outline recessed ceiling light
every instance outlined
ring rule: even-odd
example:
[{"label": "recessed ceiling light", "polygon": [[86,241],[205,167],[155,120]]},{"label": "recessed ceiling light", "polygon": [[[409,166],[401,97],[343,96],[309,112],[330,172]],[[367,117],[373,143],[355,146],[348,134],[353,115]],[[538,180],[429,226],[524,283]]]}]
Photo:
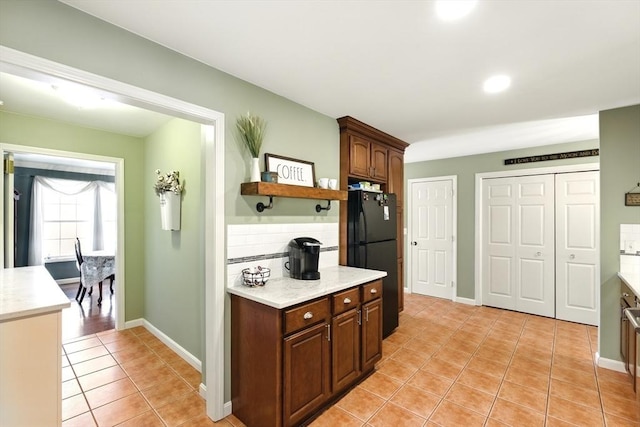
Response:
[{"label": "recessed ceiling light", "polygon": [[496,93],[501,92],[505,90],[510,86],[511,82],[511,78],[506,75],[496,75],[486,79],[483,85],[483,88],[486,93]]},{"label": "recessed ceiling light", "polygon": [[470,13],[477,3],[477,0],[437,0],[435,4],[436,13],[439,18],[444,21],[452,21],[460,19]]}]

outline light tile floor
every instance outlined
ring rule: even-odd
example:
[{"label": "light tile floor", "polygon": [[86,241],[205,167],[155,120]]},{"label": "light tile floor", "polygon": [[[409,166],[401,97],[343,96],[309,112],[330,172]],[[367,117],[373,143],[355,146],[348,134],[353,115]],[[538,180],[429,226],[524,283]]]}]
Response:
[{"label": "light tile floor", "polygon": [[[400,328],[383,342],[383,359],[377,366],[377,371],[314,421],[312,427],[338,426],[635,426],[639,425],[631,382],[625,374],[594,367],[592,360],[597,344],[597,328],[502,310],[458,304],[439,299],[413,295],[405,295],[405,309],[400,317]],[[205,416],[205,401],[198,394],[201,375],[143,327],[121,331],[112,330],[72,340],[63,344],[63,426],[243,426],[233,415],[215,423]]]}]

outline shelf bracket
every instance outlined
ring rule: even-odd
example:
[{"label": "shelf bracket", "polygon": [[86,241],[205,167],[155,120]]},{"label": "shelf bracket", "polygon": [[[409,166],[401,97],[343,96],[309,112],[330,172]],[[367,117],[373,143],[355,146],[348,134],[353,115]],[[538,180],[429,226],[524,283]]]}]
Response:
[{"label": "shelf bracket", "polygon": [[328,203],[326,207],[323,207],[319,204],[316,205],[316,212],[320,213],[323,210],[329,211],[331,208],[331,200],[327,200],[327,204]]},{"label": "shelf bracket", "polygon": [[256,207],[257,211],[261,213],[262,212],[266,209],[272,209],[273,207],[273,196],[269,196],[269,205],[265,205],[265,204],[261,202],[257,203]]}]

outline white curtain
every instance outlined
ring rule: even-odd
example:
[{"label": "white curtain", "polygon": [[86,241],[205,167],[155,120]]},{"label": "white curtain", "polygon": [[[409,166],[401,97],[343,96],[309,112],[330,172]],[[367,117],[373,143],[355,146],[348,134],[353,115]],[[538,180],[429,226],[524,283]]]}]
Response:
[{"label": "white curtain", "polygon": [[92,250],[104,250],[104,243],[102,217],[103,213],[100,189],[115,194],[115,184],[102,181],[94,181],[90,182],[51,178],[35,176],[32,189],[28,261],[28,265],[42,265],[44,261],[42,244],[43,240],[44,210],[43,205],[45,188],[63,195],[74,196],[89,192],[95,194],[95,202],[91,224],[92,234]]}]

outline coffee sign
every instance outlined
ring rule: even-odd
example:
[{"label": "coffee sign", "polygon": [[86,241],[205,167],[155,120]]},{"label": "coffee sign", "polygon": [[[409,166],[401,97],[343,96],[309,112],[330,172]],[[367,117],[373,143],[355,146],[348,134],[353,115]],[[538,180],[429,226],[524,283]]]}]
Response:
[{"label": "coffee sign", "polygon": [[278,183],[311,187],[315,187],[315,163],[302,160],[265,153],[265,159],[266,171],[275,172],[278,174]]}]

